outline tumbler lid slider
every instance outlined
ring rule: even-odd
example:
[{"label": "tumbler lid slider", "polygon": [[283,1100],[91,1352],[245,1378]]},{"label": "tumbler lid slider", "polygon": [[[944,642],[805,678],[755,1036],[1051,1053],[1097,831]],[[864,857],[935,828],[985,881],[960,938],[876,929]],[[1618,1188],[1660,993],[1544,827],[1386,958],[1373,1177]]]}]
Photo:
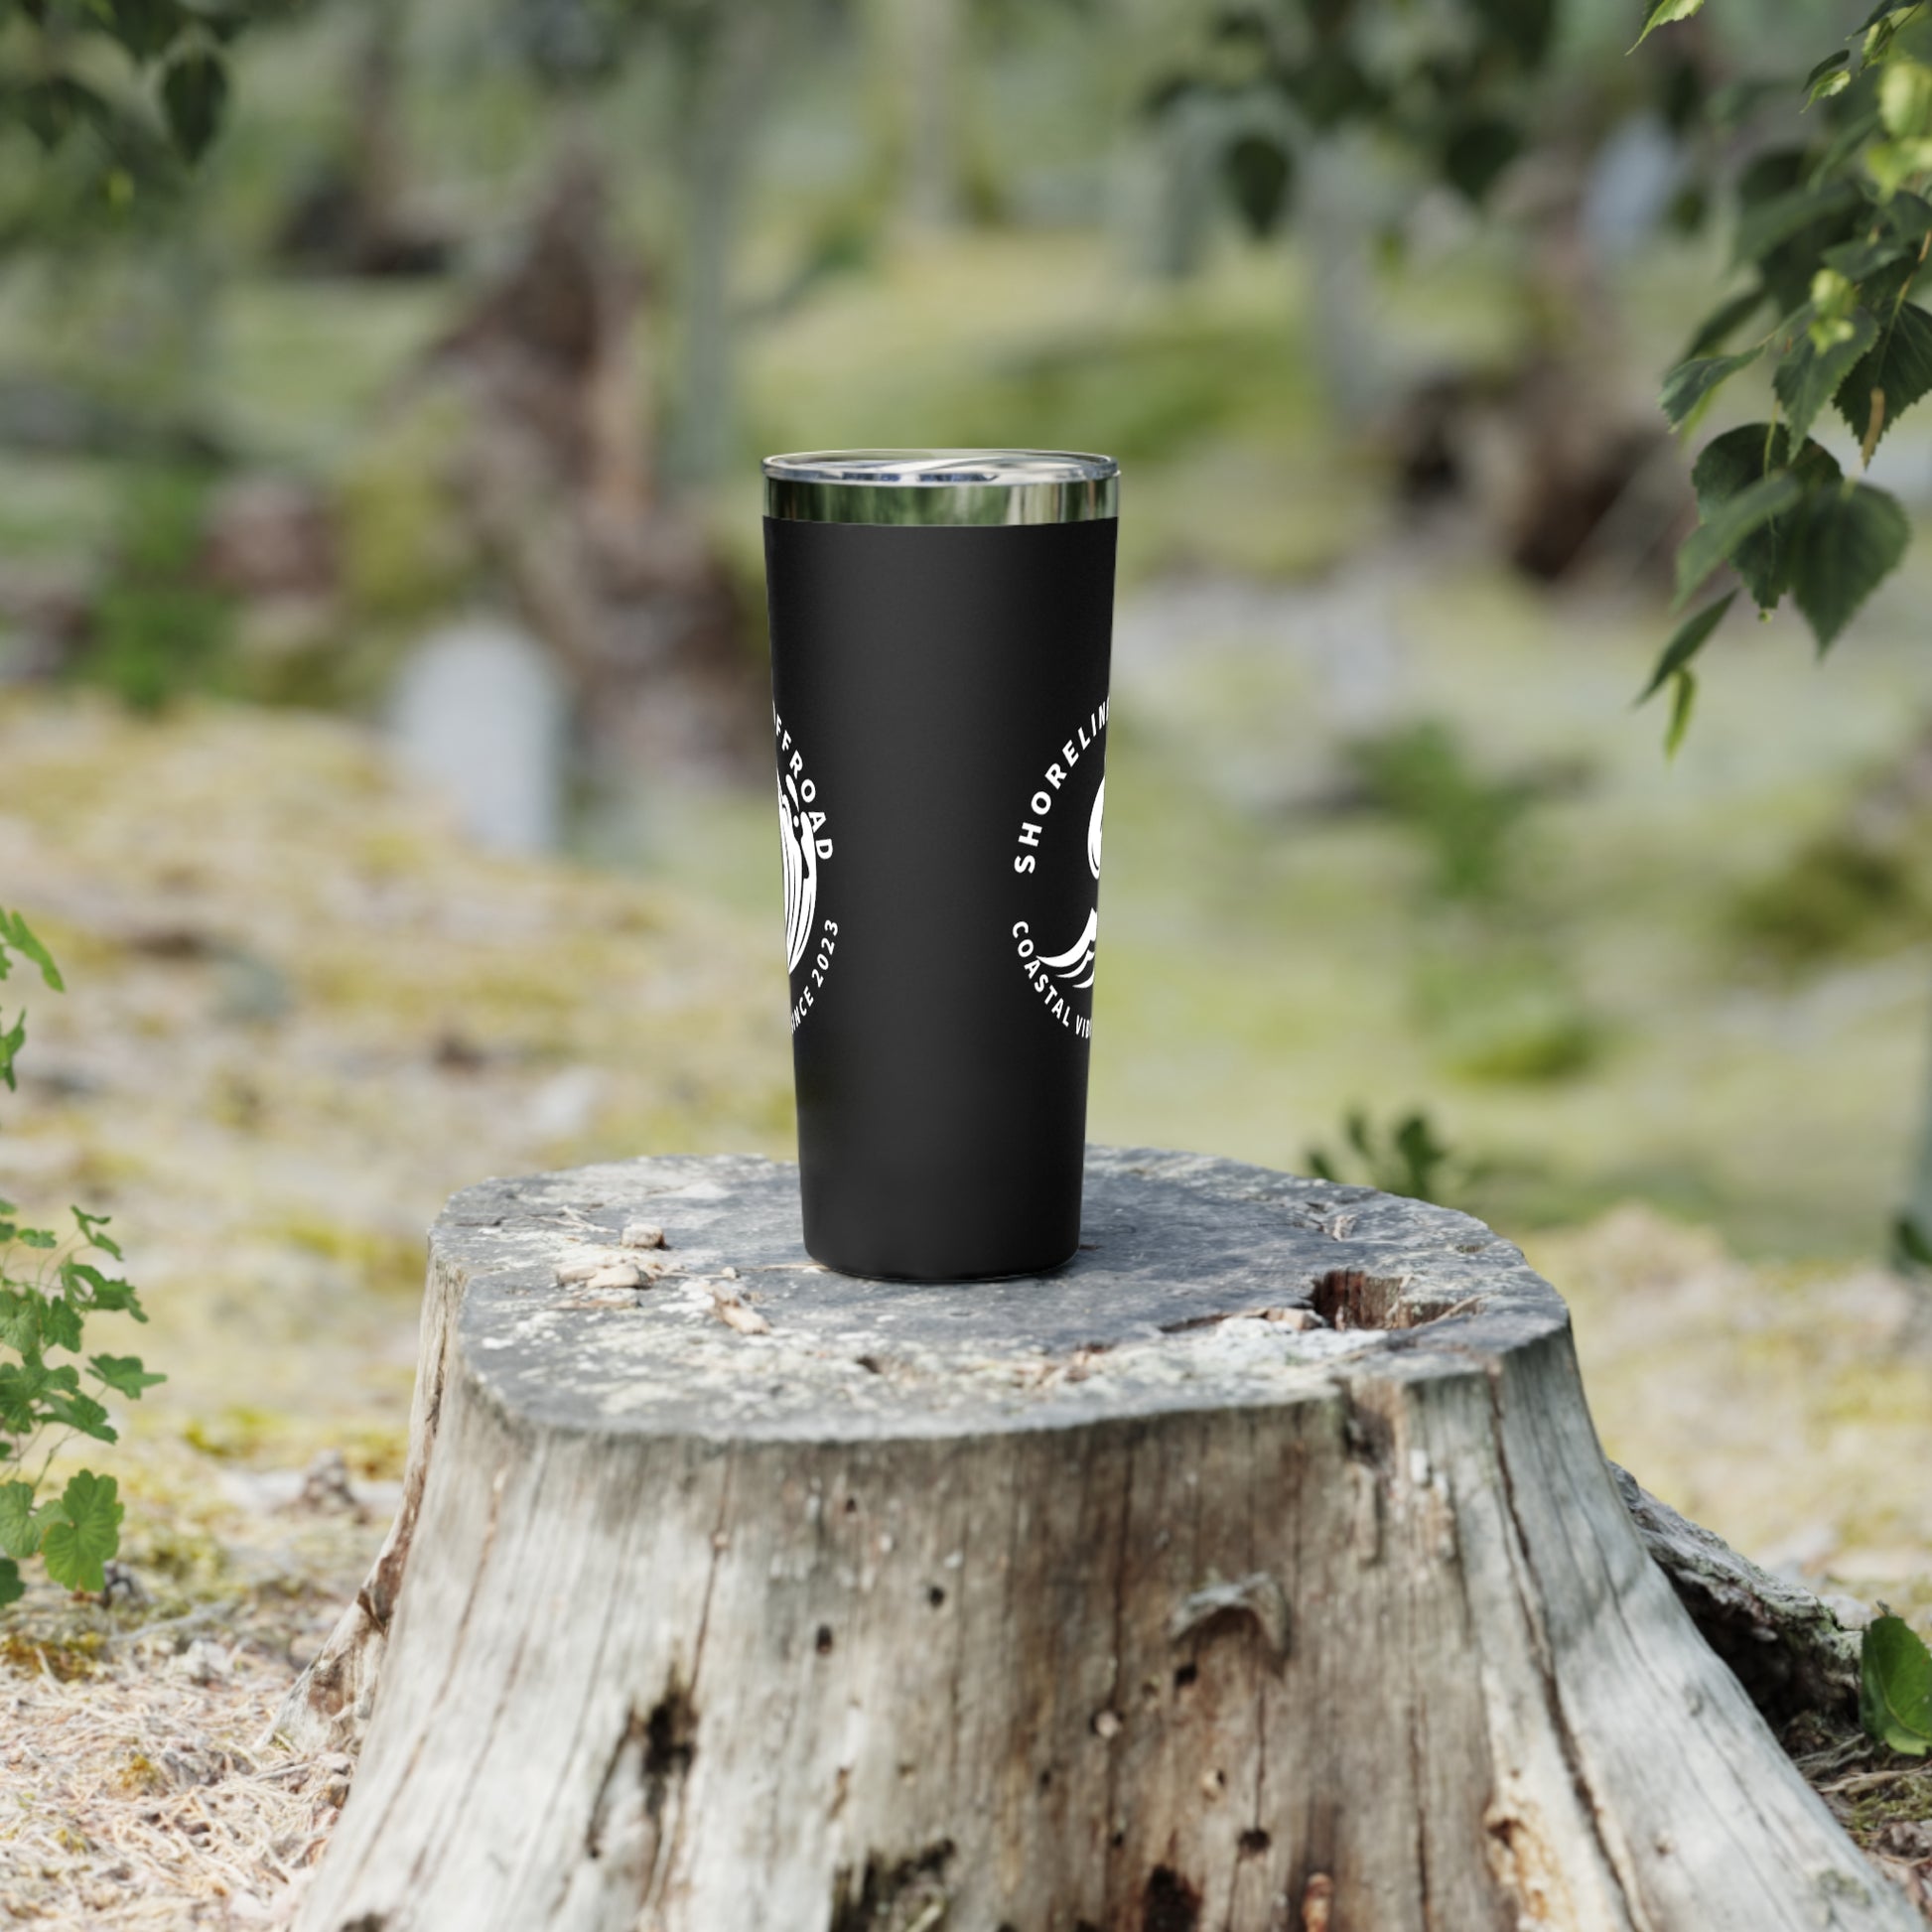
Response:
[{"label": "tumbler lid slider", "polygon": [[772,456],[763,461],[766,515],[775,519],[867,524],[989,525],[1096,520],[1117,517],[1119,465],[1110,457],[1083,453],[998,449],[913,449],[812,452]]}]

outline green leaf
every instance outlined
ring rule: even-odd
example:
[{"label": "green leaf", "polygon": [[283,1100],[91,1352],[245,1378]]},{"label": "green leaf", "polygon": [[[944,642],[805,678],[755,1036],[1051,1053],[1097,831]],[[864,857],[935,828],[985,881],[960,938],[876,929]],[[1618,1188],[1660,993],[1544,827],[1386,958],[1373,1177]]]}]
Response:
[{"label": "green leaf", "polygon": [[48,1417],[91,1439],[108,1445],[118,1441],[118,1433],[109,1420],[107,1410],[93,1397],[76,1392],[50,1394],[44,1398],[42,1406]]},{"label": "green leaf", "polygon": [[71,1303],[63,1300],[47,1302],[42,1316],[42,1329],[46,1345],[78,1352],[81,1336],[81,1313]]},{"label": "green leaf", "polygon": [[108,15],[107,30],[137,64],[146,64],[169,50],[188,28],[189,18],[174,0],[114,0]]},{"label": "green leaf", "polygon": [[0,1342],[23,1356],[37,1355],[42,1347],[42,1313],[48,1303],[37,1294],[0,1291]]},{"label": "green leaf", "polygon": [[1915,194],[1902,192],[1893,196],[1882,210],[1881,225],[1885,233],[1908,243],[1918,242],[1932,230],[1932,203]]},{"label": "green leaf", "polygon": [[1849,211],[1863,199],[1855,184],[1841,180],[1829,180],[1774,195],[1747,207],[1740,217],[1734,247],[1734,260],[1739,264],[1758,261],[1782,243],[1816,223]]},{"label": "green leaf", "polygon": [[1704,320],[1679,360],[1688,362],[1712,355],[1753,314],[1761,307],[1765,299],[1765,291],[1760,285],[1727,300]]},{"label": "green leaf", "polygon": [[10,948],[38,968],[47,987],[58,992],[66,991],[63,978],[49,951],[29,927],[23,915],[0,908],[0,979],[6,976],[6,953]]},{"label": "green leaf", "polygon": [[83,1471],[70,1478],[60,1500],[49,1505],[43,1516],[42,1551],[49,1577],[69,1589],[98,1593],[104,1587],[103,1565],[119,1548],[119,1529],[125,1509],[118,1499],[116,1479]]},{"label": "green leaf", "polygon": [[1233,141],[1223,155],[1223,174],[1232,198],[1250,234],[1257,239],[1264,238],[1276,230],[1286,209],[1293,178],[1293,160],[1283,144],[1264,135],[1246,134]]},{"label": "green leaf", "polygon": [[59,1247],[59,1237],[51,1231],[42,1229],[18,1228],[14,1238],[22,1245],[31,1249],[49,1251]]},{"label": "green leaf", "polygon": [[1813,630],[1821,653],[1829,648],[1872,591],[1900,562],[1910,542],[1910,521],[1894,496],[1862,483],[1847,489],[1821,489],[1810,500],[1791,533],[1789,569],[1791,592]]},{"label": "green leaf", "polygon": [[1689,618],[1671,637],[1659,659],[1650,679],[1636,701],[1639,706],[1648,701],[1670,678],[1684,671],[1718,627],[1735,600],[1737,592],[1733,590]]},{"label": "green leaf", "polygon": [[1363,117],[1382,104],[1378,85],[1342,46],[1324,41],[1304,63],[1281,73],[1281,85],[1315,133],[1329,132],[1349,121]]},{"label": "green leaf", "polygon": [[37,1554],[41,1539],[41,1529],[34,1512],[34,1488],[29,1482],[15,1480],[0,1484],[0,1552],[12,1558],[27,1559]]},{"label": "green leaf", "polygon": [[1655,0],[1646,17],[1642,31],[1633,47],[1640,46],[1659,27],[1689,19],[1701,10],[1705,0]]},{"label": "green leaf", "polygon": [[1887,1613],[1874,1619],[1863,1632],[1861,1654],[1860,1717],[1864,1730],[1877,1742],[1906,1755],[1923,1756],[1932,1751],[1932,1652],[1903,1619]]},{"label": "green leaf", "polygon": [[0,1608],[5,1608],[25,1594],[25,1585],[21,1578],[18,1565],[10,1559],[0,1557]]},{"label": "green leaf", "polygon": [[1876,319],[1862,309],[1845,320],[1851,334],[1820,351],[1809,332],[1801,330],[1773,375],[1773,388],[1785,412],[1791,436],[1805,439],[1820,412],[1836,393],[1846,377],[1873,345],[1879,333]]},{"label": "green leaf", "polygon": [[225,61],[210,51],[199,50],[174,59],[164,70],[161,91],[167,122],[176,147],[191,164],[201,160],[219,130],[228,95],[228,78]]},{"label": "green leaf", "polygon": [[1893,1223],[1891,1264],[1897,1273],[1911,1273],[1932,1270],[1932,1239],[1917,1219],[1908,1214],[1897,1217]]},{"label": "green leaf", "polygon": [[1912,251],[1912,245],[1901,238],[1885,237],[1838,244],[1824,251],[1822,258],[1826,265],[1854,283],[1860,283],[1878,271],[1899,261]]},{"label": "green leaf", "polygon": [[75,1206],[69,1209],[80,1234],[89,1247],[105,1254],[118,1261],[124,1259],[121,1248],[103,1231],[111,1222],[111,1216],[89,1214]]},{"label": "green leaf", "polygon": [[1666,374],[1659,401],[1673,429],[1683,427],[1718,388],[1733,374],[1755,362],[1763,352],[1760,345],[1739,353],[1695,358],[1680,364]]},{"label": "green leaf", "polygon": [[1472,0],[1472,9],[1496,37],[1507,45],[1525,69],[1533,69],[1542,64],[1551,46],[1556,24],[1555,0]]},{"label": "green leaf", "polygon": [[1881,2],[1856,31],[1855,35],[1866,33],[1893,15],[1910,11],[1920,0],[1881,0]]},{"label": "green leaf", "polygon": [[1852,368],[1836,395],[1837,407],[1855,436],[1861,437],[1866,462],[1884,434],[1906,410],[1932,390],[1932,315],[1912,303],[1902,303],[1870,350]]},{"label": "green leaf", "polygon": [[52,1380],[51,1372],[36,1361],[22,1364],[0,1364],[0,1428],[12,1434],[25,1434],[35,1428],[42,1419],[42,1403]]},{"label": "green leaf", "polygon": [[1499,177],[1523,149],[1523,135],[1515,124],[1494,116],[1483,116],[1464,121],[1448,138],[1442,158],[1442,174],[1471,205],[1480,206]]},{"label": "green leaf", "polygon": [[1881,200],[1887,202],[1900,193],[1908,180],[1932,169],[1932,137],[1918,136],[1875,143],[1863,151],[1864,163]]},{"label": "green leaf", "polygon": [[1817,64],[1806,76],[1805,86],[1807,107],[1822,97],[1828,97],[1844,90],[1850,83],[1849,68],[1851,57],[1849,50],[1841,49]]},{"label": "green leaf", "polygon": [[[1836,460],[1814,440],[1802,443],[1794,460],[1790,455],[1790,439],[1784,427],[1756,423],[1727,432],[1709,443],[1693,467],[1692,480],[1702,516],[1709,522],[1728,500],[1772,471],[1790,470],[1808,490],[1839,482],[1842,473]],[[1761,609],[1773,608],[1787,588],[1785,541],[1789,531],[1785,520],[1775,519],[1740,542],[1729,554],[1729,560]]]},{"label": "green leaf", "polygon": [[1674,673],[1671,712],[1664,739],[1664,754],[1667,760],[1674,759],[1688,733],[1694,710],[1697,691],[1697,681],[1694,673],[1687,668]]},{"label": "green leaf", "polygon": [[137,1292],[130,1283],[117,1279],[108,1279],[96,1268],[69,1258],[61,1264],[62,1285],[69,1296],[90,1311],[126,1312],[138,1321],[145,1322],[147,1317],[139,1303]]},{"label": "green leaf", "polygon": [[1911,60],[1893,60],[1884,67],[1878,80],[1878,99],[1881,122],[1890,136],[1900,140],[1913,140],[1932,132],[1932,69]]},{"label": "green leaf", "polygon": [[164,1374],[146,1371],[140,1359],[132,1356],[114,1356],[101,1354],[90,1357],[89,1366],[104,1384],[130,1399],[139,1399],[145,1389],[160,1384],[167,1379]]},{"label": "green leaf", "polygon": [[10,112],[34,137],[45,152],[55,150],[76,129],[99,123],[107,114],[106,103],[89,87],[66,74],[20,84],[11,91]]},{"label": "green leaf", "polygon": [[1680,546],[1677,562],[1677,605],[1687,602],[1744,540],[1796,506],[1805,494],[1793,473],[1780,470],[1766,474],[1717,506]]}]

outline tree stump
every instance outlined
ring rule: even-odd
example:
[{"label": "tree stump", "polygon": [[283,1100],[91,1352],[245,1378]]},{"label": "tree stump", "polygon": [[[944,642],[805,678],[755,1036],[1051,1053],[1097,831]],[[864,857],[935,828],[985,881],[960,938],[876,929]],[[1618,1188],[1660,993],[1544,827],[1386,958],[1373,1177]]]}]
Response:
[{"label": "tree stump", "polygon": [[[794,1171],[754,1158],[650,1160],[482,1185],[457,1196],[435,1228],[410,1501],[371,1597],[307,1689],[309,1711],[363,1694],[395,1606],[354,1791],[301,1913],[306,1932],[1772,1932],[1918,1924],[1834,1825],[1647,1556],[1593,1439],[1562,1302],[1513,1249],[1470,1218],[1415,1202],[1183,1154],[1093,1151],[1081,1254],[1056,1277],[935,1288],[830,1275],[802,1253]],[[666,1248],[620,1248],[635,1221],[661,1223]],[[577,1277],[608,1247],[623,1260],[587,1283]],[[665,1269],[634,1289],[621,1262]]]}]

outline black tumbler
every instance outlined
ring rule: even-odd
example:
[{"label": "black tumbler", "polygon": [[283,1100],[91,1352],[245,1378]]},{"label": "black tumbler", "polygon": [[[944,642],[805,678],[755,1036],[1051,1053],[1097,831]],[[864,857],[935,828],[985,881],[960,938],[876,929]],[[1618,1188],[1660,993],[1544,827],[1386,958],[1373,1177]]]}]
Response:
[{"label": "black tumbler", "polygon": [[1036,1274],[1064,1264],[1078,1248],[1101,844],[1119,469],[1106,457],[1026,451],[864,451],[775,457],[765,462],[765,529],[779,801],[805,1247],[816,1259],[846,1274],[922,1282]]}]

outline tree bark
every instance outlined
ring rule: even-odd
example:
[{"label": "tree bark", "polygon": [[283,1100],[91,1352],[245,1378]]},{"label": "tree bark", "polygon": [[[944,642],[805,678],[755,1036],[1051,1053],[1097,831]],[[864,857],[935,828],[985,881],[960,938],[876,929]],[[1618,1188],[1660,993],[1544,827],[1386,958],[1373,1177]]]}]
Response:
[{"label": "tree bark", "polygon": [[[1593,1439],[1562,1303],[1509,1246],[1464,1215],[1188,1155],[1097,1150],[1090,1158],[1082,1254],[1052,1279],[931,1288],[854,1282],[802,1255],[793,1171],[751,1158],[653,1160],[480,1186],[458,1196],[435,1228],[402,1588],[353,1794],[303,1909],[305,1932],[638,1927],[657,1932],[1275,1932],[1769,1931],[1917,1925],[1805,1785],[1649,1557]],[[622,1245],[637,1220],[662,1224],[666,1249]]]}]

